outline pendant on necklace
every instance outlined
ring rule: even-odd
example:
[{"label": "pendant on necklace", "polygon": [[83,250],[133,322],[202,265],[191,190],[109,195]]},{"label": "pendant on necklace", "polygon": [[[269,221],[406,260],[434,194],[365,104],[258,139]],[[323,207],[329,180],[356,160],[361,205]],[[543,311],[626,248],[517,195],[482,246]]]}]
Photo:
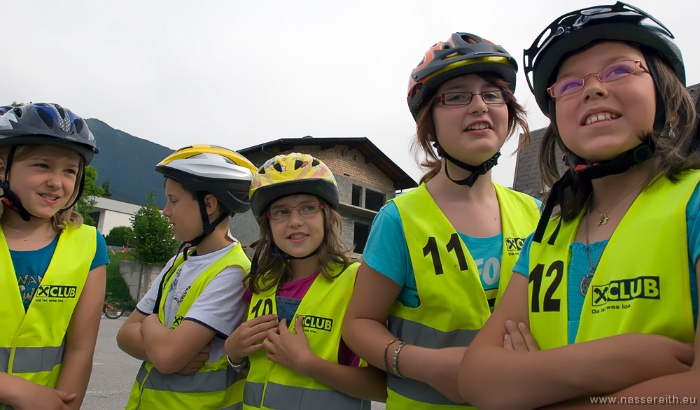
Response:
[{"label": "pendant on necklace", "polygon": [[598,226],[604,225],[607,224],[607,223],[609,219],[608,215],[605,213],[601,213],[600,222],[599,220]]},{"label": "pendant on necklace", "polygon": [[584,275],[580,283],[580,289],[581,295],[585,297],[588,289],[590,285],[592,277],[593,277],[593,273],[589,273],[591,274],[584,274]]}]

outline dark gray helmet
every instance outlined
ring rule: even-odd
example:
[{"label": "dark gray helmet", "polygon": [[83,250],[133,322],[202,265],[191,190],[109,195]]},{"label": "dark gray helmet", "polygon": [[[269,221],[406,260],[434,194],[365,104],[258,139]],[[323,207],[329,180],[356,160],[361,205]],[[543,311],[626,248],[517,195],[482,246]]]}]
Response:
[{"label": "dark gray helmet", "polygon": [[604,5],[591,7],[564,14],[553,21],[535,40],[529,49],[524,50],[524,69],[528,84],[533,93],[540,108],[545,115],[549,116],[549,95],[546,89],[552,85],[560,64],[571,53],[597,41],[619,41],[631,43],[645,50],[652,50],[668,63],[683,84],[685,84],[685,70],[682,56],[670,30],[652,16],[639,9],[625,3],[618,2],[613,5]]},{"label": "dark gray helmet", "polygon": [[49,103],[34,103],[16,107],[6,106],[0,107],[0,146],[31,144],[46,144],[58,146],[73,150],[83,157],[86,166],[99,151],[93,136],[84,120],[69,110],[64,108],[57,104]]}]

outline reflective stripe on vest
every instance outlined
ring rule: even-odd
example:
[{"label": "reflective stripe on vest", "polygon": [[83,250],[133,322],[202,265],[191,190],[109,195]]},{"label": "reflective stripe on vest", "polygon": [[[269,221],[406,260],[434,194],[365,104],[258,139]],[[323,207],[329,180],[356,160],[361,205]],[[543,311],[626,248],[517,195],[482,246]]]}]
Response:
[{"label": "reflective stripe on vest", "polygon": [[[491,314],[487,296],[483,288],[475,261],[456,230],[437,205],[424,184],[417,188],[392,200],[396,205],[400,215],[415,277],[420,306],[416,308],[405,307],[397,300],[392,306],[389,318],[389,329],[393,335],[417,346],[432,348],[468,346]],[[535,229],[540,214],[535,201],[527,195],[493,184],[499,203],[503,239],[501,261],[500,280],[496,298],[498,302],[510,278],[513,267],[519,255],[523,240]],[[430,386],[421,382],[390,376],[387,380],[388,392],[387,409],[427,409],[469,406],[451,402]]]},{"label": "reflective stripe on vest", "polygon": [[[370,402],[348,396],[333,389],[311,378],[302,375],[289,368],[274,363],[267,359],[267,350],[261,349],[249,356],[251,364],[244,390],[244,408],[283,409],[314,409],[318,408],[345,409],[369,409]],[[342,272],[341,264],[334,264],[330,275],[335,277],[332,281],[319,274],[301,301],[294,317],[289,324],[290,330],[295,332],[296,317],[301,316],[305,317],[304,330],[311,351],[321,358],[332,363],[337,363],[341,336],[341,326],[349,300],[353,292],[358,263],[354,263]],[[276,298],[277,285],[266,291],[252,295],[248,316],[248,320],[264,315],[277,313]]]},{"label": "reflective stripe on vest", "polygon": [[33,373],[53,370],[54,366],[61,365],[65,347],[65,341],[58,347],[36,347],[16,348],[15,351],[13,370],[14,373]]},{"label": "reflective stripe on vest", "polygon": [[[696,339],[689,279],[686,208],[691,195],[700,181],[700,171],[687,171],[680,174],[676,184],[665,177],[660,177],[642,190],[625,214],[606,245],[583,302],[579,327],[575,342],[579,343],[625,333],[658,334],[689,343]],[[568,345],[568,271],[571,255],[570,247],[585,213],[585,208],[574,220],[562,223],[555,243],[549,246],[548,241],[559,220],[550,220],[541,243],[533,242],[530,252],[528,307],[531,332],[542,350]]]},{"label": "reflective stripe on vest", "polygon": [[183,393],[206,393],[222,391],[237,381],[245,379],[245,375],[227,368],[218,370],[205,372],[200,372],[189,375],[170,374],[166,375],[159,372],[156,368],[151,368],[150,373],[143,363],[137,375],[136,380],[139,384],[145,381],[144,388],[153,390]]},{"label": "reflective stripe on vest", "polygon": [[423,347],[436,349],[446,346],[468,346],[476,336],[479,330],[456,330],[449,332],[444,332],[424,325],[420,323],[393,316],[389,316],[389,328],[390,332],[408,343]]},{"label": "reflective stripe on vest", "polygon": [[[197,373],[185,376],[175,373],[166,375],[158,371],[152,363],[143,363],[136,377],[127,405],[127,409],[150,408],[158,402],[163,407],[220,409],[224,408],[241,409],[243,386],[246,375],[232,371],[225,356],[214,362],[205,364]],[[250,262],[242,249],[242,244],[238,243],[224,255],[199,274],[188,290],[179,307],[171,328],[176,329],[191,307],[212,279],[229,266],[239,266],[247,273],[250,268]],[[184,256],[180,255],[166,274],[163,284],[165,295],[169,292],[172,282],[179,267],[184,261]],[[164,307],[167,297],[162,298],[158,316],[162,324],[165,322]]]},{"label": "reflective stripe on vest", "polygon": [[[371,405],[370,401],[363,401],[346,395],[335,390],[324,390],[312,389],[290,386],[269,382],[265,391],[264,408],[280,410],[317,409],[331,408],[334,410],[371,410]],[[246,383],[244,395],[244,403],[249,406],[260,408],[260,400],[266,385],[262,383]]]},{"label": "reflective stripe on vest", "polygon": [[0,336],[0,368],[3,372],[20,377],[41,385],[55,388],[60,374],[67,330],[87,279],[96,250],[96,231],[94,227],[83,225],[79,227],[69,224],[59,235],[54,253],[26,312],[22,302],[18,285],[18,280],[4,233],[0,227],[0,310],[3,326]]}]

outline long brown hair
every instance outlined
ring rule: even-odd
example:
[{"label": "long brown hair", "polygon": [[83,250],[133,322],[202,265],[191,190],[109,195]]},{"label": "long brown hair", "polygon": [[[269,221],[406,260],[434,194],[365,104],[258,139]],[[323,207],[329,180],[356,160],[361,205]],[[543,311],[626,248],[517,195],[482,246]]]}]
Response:
[{"label": "long brown hair", "polygon": [[[281,250],[275,245],[269,221],[266,216],[271,204],[268,205],[260,222],[260,238],[255,250],[257,261],[257,267],[244,277],[244,284],[254,293],[264,292],[291,278],[291,264],[283,255]],[[343,243],[341,234],[342,226],[342,218],[340,214],[320,198],[317,199],[325,206],[321,211],[324,217],[324,238],[318,250],[320,274],[328,280],[332,280],[338,275],[332,276],[333,265],[338,264],[343,265],[342,273],[352,262],[350,256],[351,249],[347,249]]]},{"label": "long brown hair", "polygon": [[[52,228],[58,233],[65,229],[67,224],[71,224],[75,227],[81,226],[83,222],[82,216],[77,212],[73,211],[73,206],[52,216],[51,221]],[[39,144],[31,144],[29,145],[17,145],[13,158],[13,162],[20,161],[29,157],[39,149],[43,145]],[[79,194],[79,187],[84,171],[84,159],[79,154],[79,167],[76,176],[76,183],[72,194],[67,203],[68,204],[72,203]],[[3,164],[7,164],[7,161],[11,146],[5,146],[0,149],[0,158]],[[4,212],[5,206],[0,201],[0,216]]]},{"label": "long brown hair", "polygon": [[[700,159],[697,153],[687,153],[692,137],[692,133],[696,120],[696,114],[692,98],[683,84],[668,65],[659,57],[652,55],[651,59],[657,70],[658,94],[667,109],[663,127],[639,136],[640,142],[649,138],[655,145],[655,150],[649,162],[651,167],[647,185],[657,176],[664,175],[674,182],[680,172],[690,169],[700,169]],[[557,167],[556,155],[556,146],[565,154],[571,153],[564,144],[557,128],[555,102],[550,100],[551,122],[543,136],[539,151],[539,168],[543,187],[551,187],[561,176]],[[564,221],[572,220],[581,212],[592,191],[591,182],[576,181],[564,191],[564,200],[559,212]],[[576,166],[571,155],[567,155],[567,165],[572,169]],[[670,122],[675,138],[668,138]]]},{"label": "long brown hair", "polygon": [[[432,145],[437,140],[432,112],[433,104],[427,103],[421,108],[416,121],[416,134],[410,146],[418,165],[429,170],[421,177],[420,183],[422,183],[436,176],[440,171],[442,164],[441,160]],[[523,136],[516,151],[520,150],[524,146],[530,143],[530,134],[525,111],[521,105],[513,97],[506,103],[508,110],[508,139],[516,132],[518,126],[523,130]],[[489,83],[501,89],[512,93],[506,81],[494,75],[486,74],[476,74]],[[434,94],[423,100],[429,102],[433,100]]]}]

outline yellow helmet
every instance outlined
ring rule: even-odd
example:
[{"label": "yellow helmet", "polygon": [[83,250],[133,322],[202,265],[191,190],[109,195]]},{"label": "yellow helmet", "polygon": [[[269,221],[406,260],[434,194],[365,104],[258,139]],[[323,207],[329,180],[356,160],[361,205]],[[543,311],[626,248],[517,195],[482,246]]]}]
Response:
[{"label": "yellow helmet", "polygon": [[308,154],[295,153],[284,155],[278,155],[265,162],[257,171],[250,186],[249,196],[252,213],[259,223],[267,206],[276,199],[289,195],[302,194],[309,194],[317,196],[334,209],[338,210],[339,198],[337,183],[331,170],[320,160]]}]

